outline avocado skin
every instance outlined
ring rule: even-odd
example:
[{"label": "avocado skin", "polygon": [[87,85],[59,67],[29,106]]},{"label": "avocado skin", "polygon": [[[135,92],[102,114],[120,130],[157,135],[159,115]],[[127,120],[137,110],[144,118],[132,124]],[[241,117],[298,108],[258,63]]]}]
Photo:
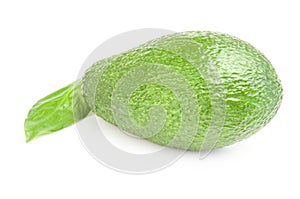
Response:
[{"label": "avocado skin", "polygon": [[[180,103],[170,87],[153,83],[142,85],[133,92],[128,100],[128,110],[130,114],[130,119],[136,126],[146,126],[152,118],[148,115],[152,106],[158,104],[164,108],[166,114],[164,126],[154,136],[146,137],[147,131],[128,132],[143,137],[152,142],[172,147],[191,150],[205,150],[227,146],[251,136],[270,121],[274,116],[279,108],[282,98],[282,87],[277,75],[269,60],[260,52],[248,43],[226,34],[204,31],[192,31],[172,34],[148,42],[138,47],[125,52],[97,62],[86,72],[83,78],[82,92],[88,104],[96,115],[113,124],[119,126],[115,119],[112,109],[112,97],[119,80],[139,66],[147,66],[144,71],[145,75],[154,71],[151,65],[159,64],[177,73],[185,79],[193,92],[198,106],[199,120],[197,124],[198,129],[195,133],[187,131],[178,142],[170,142],[175,138],[182,121],[182,108]],[[218,124],[215,129],[215,138],[209,141],[206,140],[208,130],[214,123]],[[218,74],[208,72],[212,63]],[[212,88],[219,86],[223,89],[213,89],[219,93],[212,94]],[[212,102],[219,103],[223,106],[213,108]],[[168,74],[163,72],[156,77],[163,78]],[[133,77],[138,81],[143,77],[142,73],[139,77]],[[181,87],[176,84],[176,78],[174,78],[174,87]],[[199,50],[192,51],[197,45]],[[209,132],[214,135],[214,128]],[[224,115],[218,114],[224,112]]]}]

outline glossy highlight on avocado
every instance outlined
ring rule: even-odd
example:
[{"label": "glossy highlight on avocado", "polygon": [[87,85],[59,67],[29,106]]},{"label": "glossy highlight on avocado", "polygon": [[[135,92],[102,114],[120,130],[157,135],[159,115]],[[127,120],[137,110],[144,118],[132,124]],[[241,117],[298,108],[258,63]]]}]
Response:
[{"label": "glossy highlight on avocado", "polygon": [[[25,123],[26,136],[28,141],[45,134],[49,134],[76,122],[86,117],[89,111],[128,132],[143,137],[152,142],[165,146],[193,150],[204,150],[223,147],[242,140],[252,135],[269,122],[275,115],[280,105],[282,98],[282,87],[276,73],[269,60],[260,52],[248,43],[226,34],[212,32],[190,31],[165,36],[148,42],[138,47],[125,52],[99,61],[87,70],[83,79],[71,84],[67,88],[70,92],[49,95],[38,102],[29,113]],[[53,111],[46,121],[42,119],[46,117],[44,109]],[[54,121],[58,116],[62,116],[60,124]],[[64,99],[65,103],[58,103]],[[66,112],[74,114],[61,114]]]}]

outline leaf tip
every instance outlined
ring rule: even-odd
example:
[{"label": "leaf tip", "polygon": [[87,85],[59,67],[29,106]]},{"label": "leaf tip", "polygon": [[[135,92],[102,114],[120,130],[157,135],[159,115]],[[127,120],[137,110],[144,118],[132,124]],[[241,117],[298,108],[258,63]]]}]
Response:
[{"label": "leaf tip", "polygon": [[27,133],[25,133],[25,138],[26,136],[25,142],[28,143],[33,140],[33,137],[27,135]]},{"label": "leaf tip", "polygon": [[27,117],[24,122],[25,139],[26,144],[27,143],[33,140],[34,138],[34,137],[33,133],[29,130],[28,119]]}]

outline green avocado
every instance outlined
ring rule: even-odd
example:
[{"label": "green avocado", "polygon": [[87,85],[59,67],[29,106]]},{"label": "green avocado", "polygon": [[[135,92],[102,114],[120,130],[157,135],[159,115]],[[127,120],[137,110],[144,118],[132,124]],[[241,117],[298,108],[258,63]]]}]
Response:
[{"label": "green avocado", "polygon": [[270,121],[276,113],[282,100],[282,87],[277,75],[269,60],[260,52],[251,45],[237,38],[225,34],[210,32],[190,31],[165,36],[148,42],[138,47],[125,52],[99,61],[89,68],[82,79],[71,84],[63,89],[40,100],[34,105],[25,121],[25,129],[27,142],[42,135],[51,133],[70,125],[86,117],[90,111],[105,120],[132,134],[137,135],[157,144],[176,148],[192,150],[205,150],[227,146],[251,136]]}]

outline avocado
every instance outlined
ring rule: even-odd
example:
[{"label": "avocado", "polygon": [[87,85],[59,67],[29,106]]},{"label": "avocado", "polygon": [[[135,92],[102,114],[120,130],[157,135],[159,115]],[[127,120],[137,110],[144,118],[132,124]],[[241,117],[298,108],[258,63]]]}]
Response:
[{"label": "avocado", "polygon": [[[177,148],[186,148],[190,150],[204,150],[227,146],[251,136],[270,121],[278,110],[282,97],[282,87],[274,69],[268,59],[260,52],[248,43],[229,35],[211,32],[183,32],[162,37],[146,43],[134,49],[98,62],[87,71],[83,79],[83,95],[94,113],[105,120],[129,132],[147,139],[152,142]],[[197,109],[198,116],[193,116],[190,120],[198,119],[191,125],[197,127],[183,129],[179,135],[178,130],[182,128],[183,114],[190,114]],[[149,115],[151,108],[155,105],[160,106],[165,112],[163,126],[152,124],[150,128],[142,128],[156,121],[160,121],[161,114],[152,114],[152,119]],[[125,82],[130,85],[134,82],[139,82],[131,94],[127,95],[125,86],[123,95],[113,92]],[[193,91],[191,96],[186,96],[180,101],[173,91],[174,87],[184,93],[187,88]],[[192,99],[196,100],[196,106],[191,107],[183,113],[181,103]],[[115,105],[116,101],[127,105],[124,109]],[[180,76],[188,86],[181,86],[179,80]],[[158,126],[162,126],[158,132],[150,132]],[[174,85],[159,80],[169,79]],[[114,98],[129,98],[121,100],[111,100]],[[127,79],[120,83],[125,75]],[[149,81],[144,81],[146,75]]]}]

